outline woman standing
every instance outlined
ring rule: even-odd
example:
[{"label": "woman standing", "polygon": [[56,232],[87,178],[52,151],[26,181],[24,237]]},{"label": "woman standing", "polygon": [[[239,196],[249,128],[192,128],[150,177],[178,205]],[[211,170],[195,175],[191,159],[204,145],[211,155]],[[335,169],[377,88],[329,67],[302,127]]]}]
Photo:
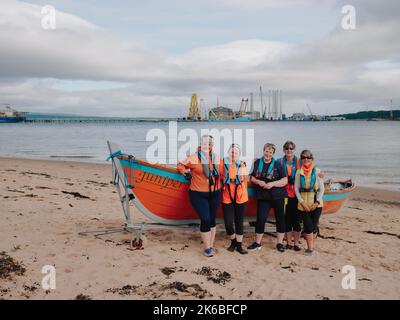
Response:
[{"label": "woman standing", "polygon": [[323,204],[324,184],[322,179],[318,175],[321,171],[315,167],[313,162],[314,158],[310,150],[303,150],[301,153],[302,167],[296,172],[295,183],[295,192],[299,203],[297,208],[300,210],[304,226],[304,231],[308,248],[306,249],[305,254],[311,256],[313,252],[314,244],[314,238],[317,234],[320,216],[322,211]]},{"label": "woman standing", "polygon": [[295,143],[291,141],[287,141],[283,146],[283,149],[285,156],[278,160],[279,161],[288,179],[288,182],[286,186],[287,196],[287,202],[285,208],[285,221],[287,244],[286,249],[293,249],[296,251],[300,251],[299,242],[301,235],[300,214],[297,208],[298,202],[295,192],[294,187],[296,172],[300,169],[301,165],[300,160],[296,157],[295,152],[296,147]]},{"label": "woman standing", "polygon": [[228,151],[228,156],[222,160],[223,170],[222,181],[223,185],[222,192],[222,204],[224,220],[226,231],[231,240],[231,244],[227,249],[232,252],[236,250],[243,255],[249,253],[242,247],[243,233],[243,221],[248,199],[247,184],[246,163],[240,160],[240,147],[236,144],[232,144]]},{"label": "woman standing", "polygon": [[279,252],[284,252],[285,250],[283,242],[285,231],[284,204],[284,199],[287,194],[285,187],[288,181],[286,176],[279,162],[275,161],[273,155],[275,154],[276,148],[274,144],[268,143],[264,145],[263,152],[263,157],[255,161],[252,173],[251,174],[251,180],[256,186],[257,210],[257,215],[255,231],[256,233],[255,242],[247,248],[250,250],[257,250],[261,249],[261,242],[264,232],[265,224],[267,220],[270,209],[274,207],[277,233],[277,243],[276,247]]},{"label": "woman standing", "polygon": [[204,247],[204,255],[208,257],[213,256],[215,252],[214,248],[214,243],[216,231],[216,224],[217,210],[221,200],[220,165],[220,159],[213,151],[214,140],[212,136],[208,135],[201,136],[200,145],[197,152],[189,156],[183,161],[178,163],[178,171],[182,174],[190,181],[189,196],[191,204],[197,213],[200,219],[200,226],[201,236]]}]

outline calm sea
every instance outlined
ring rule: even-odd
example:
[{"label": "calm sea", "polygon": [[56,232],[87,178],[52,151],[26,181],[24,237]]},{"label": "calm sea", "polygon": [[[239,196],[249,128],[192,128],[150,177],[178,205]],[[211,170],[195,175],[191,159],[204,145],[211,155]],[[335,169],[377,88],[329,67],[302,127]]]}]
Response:
[{"label": "calm sea", "polygon": [[[278,147],[277,157],[282,155],[282,144],[287,140],[292,140],[296,143],[298,152],[305,148],[312,150],[318,166],[326,172],[327,178],[353,178],[358,185],[371,186],[394,190],[400,190],[400,122],[378,121],[338,121],[336,122],[262,122],[240,123],[229,122],[197,123],[178,123],[178,132],[186,128],[195,129],[199,134],[201,129],[209,128],[222,129],[254,129],[254,141],[256,156],[260,156],[264,143],[269,142],[275,143]],[[138,158],[145,158],[147,148],[154,142],[146,141],[146,136],[149,131],[155,128],[163,130],[168,135],[168,123],[93,124],[37,124],[20,123],[16,124],[0,124],[0,156],[8,157],[104,163],[108,153],[106,143],[107,139],[123,146],[124,151],[134,155]]]}]

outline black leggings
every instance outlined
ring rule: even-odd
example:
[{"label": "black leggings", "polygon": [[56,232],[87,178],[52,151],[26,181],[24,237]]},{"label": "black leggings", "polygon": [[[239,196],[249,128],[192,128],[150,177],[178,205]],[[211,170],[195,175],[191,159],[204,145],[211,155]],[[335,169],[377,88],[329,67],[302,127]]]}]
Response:
[{"label": "black leggings", "polygon": [[197,213],[200,219],[200,232],[208,232],[212,228],[216,226],[217,211],[220,203],[221,197],[221,190],[216,191],[215,193],[211,193],[211,200],[210,197],[210,192],[205,192],[195,191],[189,190],[189,196],[191,203],[193,207]]},{"label": "black leggings", "polygon": [[284,205],[284,199],[277,200],[257,200],[257,217],[255,231],[257,234],[264,233],[265,228],[265,224],[267,220],[270,209],[274,207],[276,224],[276,229],[278,233],[285,233],[285,228]]},{"label": "black leggings", "polygon": [[300,219],[301,219],[299,211],[297,208],[298,204],[298,202],[297,198],[290,198],[289,196],[287,204],[285,208],[285,218],[286,232],[290,232],[294,231],[297,232],[301,232],[301,230]]},{"label": "black leggings", "polygon": [[238,235],[243,235],[243,224],[244,214],[246,209],[247,203],[239,204],[232,204],[234,203],[226,204],[222,204],[225,227],[226,231],[228,235],[232,235],[236,233]]},{"label": "black leggings", "polygon": [[322,209],[323,208],[318,208],[313,211],[309,212],[304,212],[306,211],[299,213],[301,214],[304,225],[304,233],[309,234],[318,232],[319,220],[321,215]]}]

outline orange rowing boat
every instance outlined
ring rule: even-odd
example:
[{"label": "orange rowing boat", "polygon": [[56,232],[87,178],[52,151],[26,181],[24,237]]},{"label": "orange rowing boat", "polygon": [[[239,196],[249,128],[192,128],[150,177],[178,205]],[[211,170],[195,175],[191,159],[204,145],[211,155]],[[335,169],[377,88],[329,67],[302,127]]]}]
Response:
[{"label": "orange rowing boat", "polygon": [[[132,187],[132,192],[134,197],[133,201],[136,206],[145,216],[158,223],[169,225],[181,225],[185,224],[198,223],[198,217],[190,203],[188,195],[189,182],[174,168],[153,164],[119,153],[111,155],[119,159],[125,174],[127,184]],[[325,215],[337,213],[344,204],[351,194],[355,187],[354,183],[350,180],[344,181],[331,181],[325,183],[325,191],[323,199],[324,203],[322,214]],[[245,216],[247,220],[255,220],[256,214],[256,203],[254,186],[249,182],[248,186],[249,196],[249,200]],[[220,206],[218,213],[218,218],[222,220],[222,210]]]}]

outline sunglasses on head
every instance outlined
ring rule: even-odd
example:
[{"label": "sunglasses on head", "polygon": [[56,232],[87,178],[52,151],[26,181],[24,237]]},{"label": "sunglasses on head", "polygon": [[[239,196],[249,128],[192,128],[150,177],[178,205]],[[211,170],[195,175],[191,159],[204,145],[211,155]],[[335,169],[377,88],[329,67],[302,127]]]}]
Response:
[{"label": "sunglasses on head", "polygon": [[306,156],[301,157],[302,161],[303,160],[307,159],[312,160],[312,157]]},{"label": "sunglasses on head", "polygon": [[292,147],[286,147],[283,149],[288,150],[294,150],[294,148]]}]

